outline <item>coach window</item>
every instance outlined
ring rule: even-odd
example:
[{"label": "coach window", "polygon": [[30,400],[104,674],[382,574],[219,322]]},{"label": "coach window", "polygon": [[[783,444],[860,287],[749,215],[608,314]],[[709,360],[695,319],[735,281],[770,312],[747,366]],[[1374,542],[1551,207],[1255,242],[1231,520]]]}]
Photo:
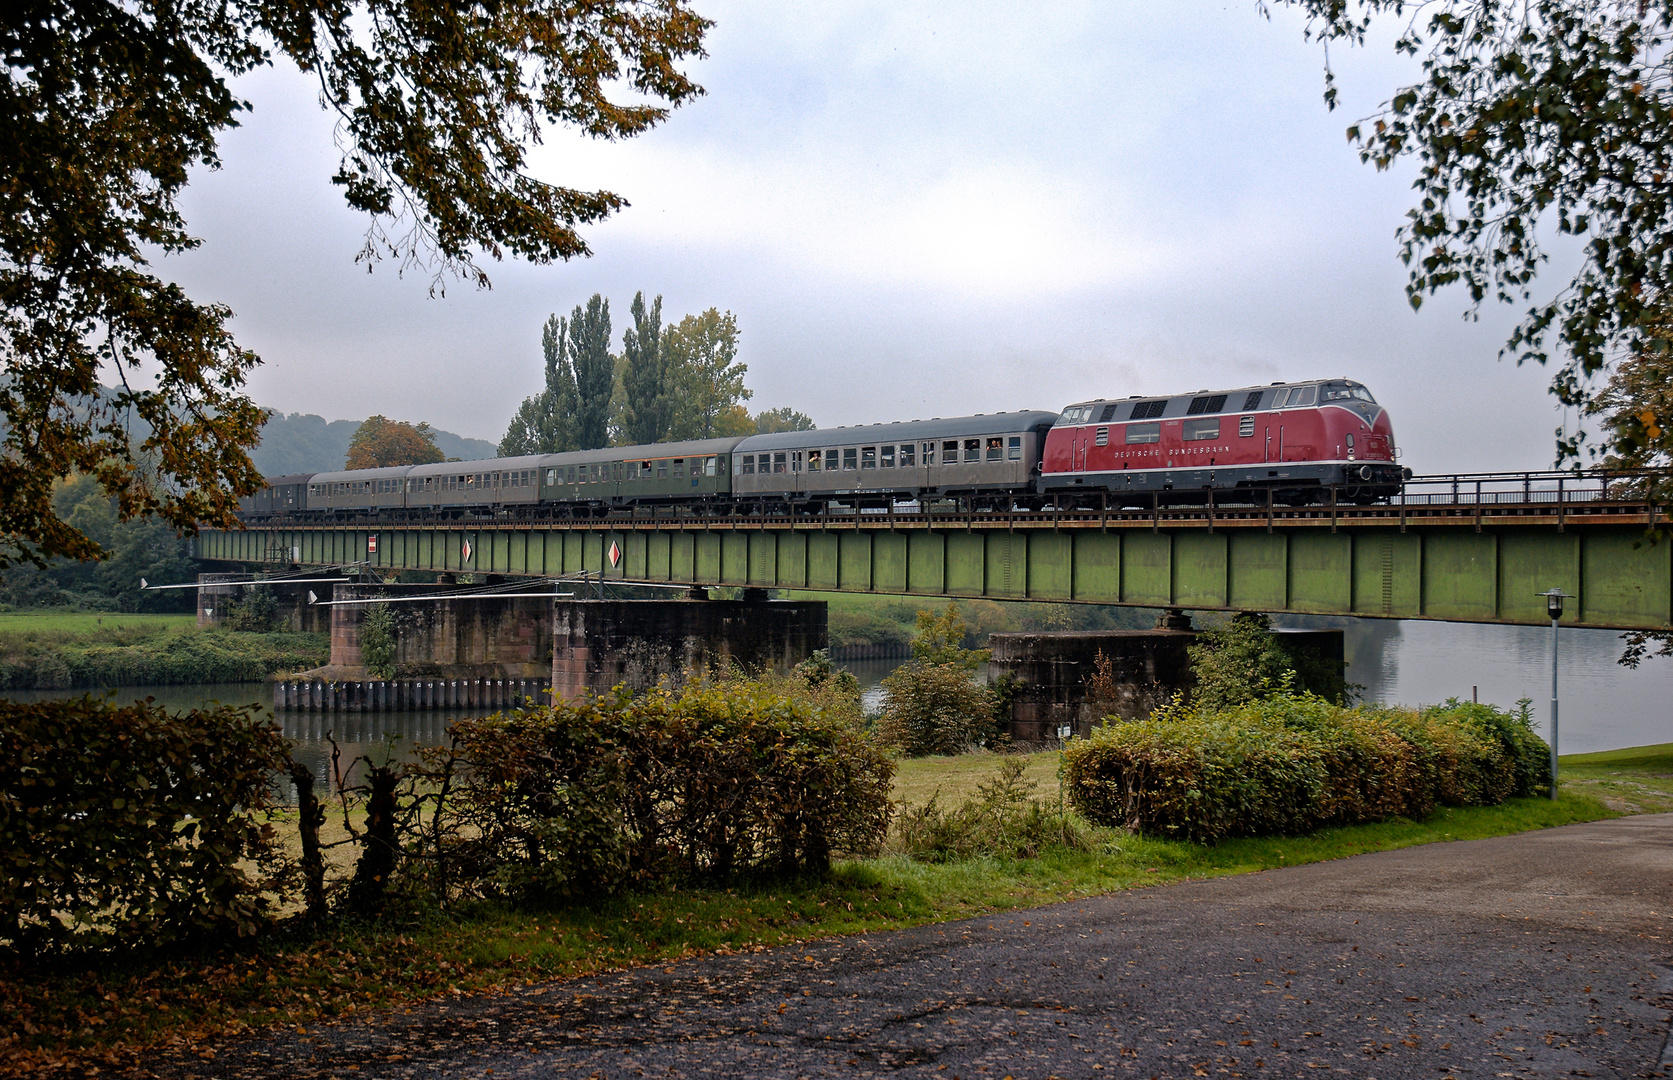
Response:
[{"label": "coach window", "polygon": [[741,469],[742,475],[754,475],[754,455],[742,455],[742,465]]},{"label": "coach window", "polygon": [[1129,445],[1157,443],[1159,439],[1160,424],[1156,423],[1129,423],[1125,429],[1125,443]]},{"label": "coach window", "polygon": [[1220,431],[1220,422],[1218,418],[1187,420],[1182,424],[1182,440],[1187,441],[1201,441],[1218,439]]},{"label": "coach window", "polygon": [[659,459],[656,464],[656,477],[659,479],[668,479],[668,473],[669,459]]},{"label": "coach window", "polygon": [[803,451],[793,451],[790,455],[790,468],[792,473],[801,473],[803,470]]},{"label": "coach window", "polygon": [[710,456],[705,459],[704,466],[704,473],[705,477],[714,477],[718,475],[719,461],[717,456]]},{"label": "coach window", "polygon": [[1318,387],[1313,386],[1295,388],[1292,392],[1291,399],[1289,403],[1291,407],[1302,406],[1311,406],[1316,404]]},{"label": "coach window", "polygon": [[860,469],[874,469],[877,465],[876,447],[862,447],[860,453]]},{"label": "coach window", "polygon": [[808,453],[807,468],[809,472],[817,472],[822,470],[822,455],[821,451],[815,450]]},{"label": "coach window", "polygon": [[548,468],[546,475],[546,486],[552,486],[556,484],[556,468]]},{"label": "coach window", "polygon": [[787,470],[787,455],[783,452],[773,453],[773,473],[778,474],[784,474]]},{"label": "coach window", "polygon": [[846,448],[842,450],[843,469],[846,471],[851,471],[858,468],[858,450],[855,448]]},{"label": "coach window", "polygon": [[685,463],[684,459],[673,459],[672,466],[672,477],[678,479],[683,479],[685,475]]},{"label": "coach window", "polygon": [[979,462],[981,457],[981,439],[966,439],[964,442],[964,460],[966,463],[975,462]]},{"label": "coach window", "polygon": [[1010,436],[1008,440],[1008,446],[1007,455],[1009,460],[1020,460],[1022,455],[1022,436]]},{"label": "coach window", "polygon": [[901,444],[899,448],[899,465],[903,468],[910,468],[915,466],[915,452],[916,448],[915,444]]},{"label": "coach window", "polygon": [[936,444],[933,442],[924,442],[921,444],[922,456],[922,463],[926,466],[933,466],[936,462]]},{"label": "coach window", "polygon": [[881,447],[880,462],[880,467],[887,468],[891,468],[895,467],[895,445],[885,445]]},{"label": "coach window", "polygon": [[834,449],[825,451],[824,457],[825,461],[824,467],[825,471],[838,471],[838,451]]},{"label": "coach window", "polygon": [[986,441],[986,460],[991,461],[1003,460],[1004,448],[1004,437],[989,437]]}]

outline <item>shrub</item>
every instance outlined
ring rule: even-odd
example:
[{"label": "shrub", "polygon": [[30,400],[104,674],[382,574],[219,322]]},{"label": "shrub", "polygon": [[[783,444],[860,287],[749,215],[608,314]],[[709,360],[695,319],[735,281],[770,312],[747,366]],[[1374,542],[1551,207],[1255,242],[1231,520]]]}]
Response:
[{"label": "shrub", "polygon": [[925,663],[916,659],[892,672],[883,681],[883,706],[877,732],[881,742],[912,756],[963,753],[973,748],[991,745],[998,740],[995,718],[997,702],[993,689],[977,680],[968,667],[953,663]]},{"label": "shrub", "polygon": [[362,660],[369,674],[376,679],[388,679],[394,677],[396,670],[395,662],[397,650],[393,616],[387,604],[380,603],[369,605],[359,625],[359,642]]},{"label": "shrub", "polygon": [[896,823],[894,847],[907,857],[926,862],[942,862],[984,856],[1034,858],[1047,849],[1088,850],[1092,844],[1084,829],[1059,809],[1042,803],[1034,795],[1038,783],[1021,779],[1025,763],[1014,758],[1003,761],[990,779],[978,785],[976,794],[951,810],[941,806],[938,792],[920,807],[903,807]]},{"label": "shrub", "polygon": [[56,949],[156,946],[208,935],[247,935],[257,932],[272,914],[251,868],[276,857],[272,832],[263,819],[271,804],[271,778],[288,760],[288,745],[276,728],[253,711],[226,707],[172,715],[149,701],[120,707],[84,697],[35,703],[0,702],[0,925],[0,943],[24,953]]},{"label": "shrub", "polygon": [[1223,625],[1204,630],[1187,649],[1195,682],[1191,700],[1207,709],[1230,708],[1294,690],[1314,693],[1334,702],[1347,704],[1349,689],[1336,662],[1307,652],[1288,648],[1271,630],[1267,615],[1242,611]]},{"label": "shrub", "polygon": [[242,599],[227,602],[223,625],[228,630],[242,632],[265,633],[280,630],[280,612],[276,598],[269,587],[258,585],[248,589]]},{"label": "shrub", "polygon": [[893,766],[849,720],[806,705],[759,683],[731,682],[689,685],[678,693],[660,690],[635,698],[625,692],[455,724],[452,747],[430,751],[414,776],[422,788],[444,793],[419,841],[429,859],[412,860],[409,867],[437,866],[437,886],[451,894],[494,895],[521,902],[610,893],[628,886],[678,879],[719,879],[746,872],[824,872],[836,853],[873,854],[888,829]]},{"label": "shrub", "polygon": [[1225,836],[1294,833],[1397,816],[1423,818],[1438,805],[1494,804],[1525,789],[1521,776],[1538,774],[1528,759],[1539,755],[1545,745],[1506,713],[1490,718],[1459,709],[1341,708],[1312,695],[1282,694],[1221,711],[1176,702],[1146,721],[1107,724],[1065,748],[1063,769],[1070,802],[1088,821],[1138,832],[1211,843]]}]

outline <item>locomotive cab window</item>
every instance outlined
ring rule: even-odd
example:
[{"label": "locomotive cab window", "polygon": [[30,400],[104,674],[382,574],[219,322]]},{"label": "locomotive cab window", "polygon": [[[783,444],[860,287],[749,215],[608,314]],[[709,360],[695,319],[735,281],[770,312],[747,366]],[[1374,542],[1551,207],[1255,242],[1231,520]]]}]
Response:
[{"label": "locomotive cab window", "polygon": [[1159,442],[1160,432],[1160,423],[1129,423],[1125,429],[1125,443],[1129,445],[1155,443]]},{"label": "locomotive cab window", "polygon": [[1299,407],[1312,406],[1316,404],[1318,387],[1316,386],[1292,388],[1289,404],[1292,407]]}]

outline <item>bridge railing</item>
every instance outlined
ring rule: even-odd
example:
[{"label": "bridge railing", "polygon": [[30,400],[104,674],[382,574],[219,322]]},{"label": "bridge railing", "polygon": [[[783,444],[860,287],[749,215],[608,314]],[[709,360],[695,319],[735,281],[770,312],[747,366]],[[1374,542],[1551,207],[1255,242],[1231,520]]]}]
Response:
[{"label": "bridge railing", "polygon": [[1641,500],[1650,472],[1581,472],[1546,471],[1542,472],[1448,474],[1415,476],[1406,482],[1402,492],[1391,500],[1394,504],[1412,506],[1461,505],[1574,504]]}]

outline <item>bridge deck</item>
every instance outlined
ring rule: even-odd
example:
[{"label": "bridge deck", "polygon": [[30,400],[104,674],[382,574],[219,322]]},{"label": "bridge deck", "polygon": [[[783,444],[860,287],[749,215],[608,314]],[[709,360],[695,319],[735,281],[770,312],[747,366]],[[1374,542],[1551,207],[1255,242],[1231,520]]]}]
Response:
[{"label": "bridge deck", "polygon": [[692,514],[586,519],[497,518],[273,523],[238,532],[205,532],[198,538],[197,557],[228,562],[321,565],[365,562],[376,569],[547,577],[591,571],[612,580],[964,597],[1531,624],[1547,622],[1541,592],[1555,586],[1576,597],[1564,615],[1565,624],[1626,629],[1673,627],[1673,544],[1664,536],[1670,519],[1661,509],[1600,485],[1514,474],[1508,478],[1451,477],[1414,482],[1397,502],[1372,506],[1215,506],[1024,513],[947,514],[900,506],[884,512],[708,517]]}]

